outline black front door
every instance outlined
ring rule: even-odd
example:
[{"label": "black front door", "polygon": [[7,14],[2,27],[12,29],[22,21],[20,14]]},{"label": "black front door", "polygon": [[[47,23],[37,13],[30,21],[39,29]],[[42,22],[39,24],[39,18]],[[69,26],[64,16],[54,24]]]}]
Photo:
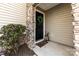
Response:
[{"label": "black front door", "polygon": [[43,14],[39,12],[36,11],[36,41],[43,39]]}]

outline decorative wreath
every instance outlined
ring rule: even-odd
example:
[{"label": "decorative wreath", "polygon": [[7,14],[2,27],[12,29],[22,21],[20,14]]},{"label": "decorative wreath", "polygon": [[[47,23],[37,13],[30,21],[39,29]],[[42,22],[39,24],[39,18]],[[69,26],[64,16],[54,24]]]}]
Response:
[{"label": "decorative wreath", "polygon": [[38,16],[37,21],[38,19],[38,21],[40,25],[43,21],[43,20],[42,16]]}]

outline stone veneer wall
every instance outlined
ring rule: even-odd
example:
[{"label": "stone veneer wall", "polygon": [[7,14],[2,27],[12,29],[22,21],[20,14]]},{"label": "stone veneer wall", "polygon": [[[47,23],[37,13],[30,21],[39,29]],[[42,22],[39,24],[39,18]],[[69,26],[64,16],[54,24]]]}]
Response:
[{"label": "stone veneer wall", "polygon": [[34,37],[34,16],[35,12],[34,14],[34,8],[31,3],[27,3],[26,6],[27,10],[26,8],[26,16],[27,14],[26,19],[26,26],[27,30],[26,31],[27,39],[26,43],[27,43],[29,48],[33,49],[34,45],[35,47],[34,39],[35,35]]},{"label": "stone veneer wall", "polygon": [[74,35],[74,42],[73,40],[74,44],[75,49],[76,47],[75,54],[77,56],[79,56],[79,4],[77,3],[73,3],[71,4],[72,8],[72,13],[74,18],[72,19],[74,19],[73,23],[74,29],[73,28],[74,33],[73,37]]}]

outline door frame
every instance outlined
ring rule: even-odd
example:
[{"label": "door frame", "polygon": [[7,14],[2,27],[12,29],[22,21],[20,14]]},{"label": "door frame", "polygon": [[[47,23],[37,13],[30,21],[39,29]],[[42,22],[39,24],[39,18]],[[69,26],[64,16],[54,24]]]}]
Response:
[{"label": "door frame", "polygon": [[[34,40],[35,44],[40,42],[44,41],[45,35],[45,13],[37,9],[35,9],[35,16],[34,14],[35,17],[34,18],[35,22],[34,27],[35,25],[34,34],[35,32],[34,36],[35,36]],[[36,11],[43,14],[43,19],[44,17],[43,22],[43,39],[41,39],[37,41],[36,40]]]}]

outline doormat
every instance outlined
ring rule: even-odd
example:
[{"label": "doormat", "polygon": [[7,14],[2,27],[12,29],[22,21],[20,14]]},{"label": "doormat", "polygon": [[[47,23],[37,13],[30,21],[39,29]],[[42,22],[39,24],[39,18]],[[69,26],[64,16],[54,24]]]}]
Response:
[{"label": "doormat", "polygon": [[35,44],[38,46],[41,47],[48,43],[48,41],[46,40],[43,41]]}]

